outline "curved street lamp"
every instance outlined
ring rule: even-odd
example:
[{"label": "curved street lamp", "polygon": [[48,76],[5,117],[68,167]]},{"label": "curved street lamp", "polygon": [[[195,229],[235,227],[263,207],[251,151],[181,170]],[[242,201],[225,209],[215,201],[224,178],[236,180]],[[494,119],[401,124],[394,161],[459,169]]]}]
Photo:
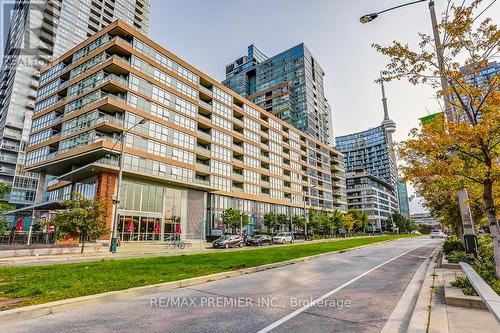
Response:
[{"label": "curved street lamp", "polygon": [[137,126],[142,125],[148,122],[148,118],[142,118],[141,120],[120,134],[120,137],[116,141],[111,148],[111,152],[119,141],[122,147],[121,148],[119,158],[119,168],[117,182],[117,189],[115,199],[113,199],[114,209],[114,214],[112,222],[112,229],[110,247],[110,252],[115,253],[117,240],[116,233],[116,229],[119,222],[118,219],[119,217],[118,212],[120,192],[120,187],[122,179],[123,170],[124,162],[124,153],[125,141],[124,139],[126,134]]},{"label": "curved street lamp", "polygon": [[[403,7],[422,2],[429,0],[418,0],[416,1],[415,1],[403,4],[393,7],[387,9],[379,12],[368,14],[365,15],[360,18],[360,22],[364,24],[368,23],[374,20],[380,14],[390,11]],[[433,3],[433,0],[429,1]]]}]

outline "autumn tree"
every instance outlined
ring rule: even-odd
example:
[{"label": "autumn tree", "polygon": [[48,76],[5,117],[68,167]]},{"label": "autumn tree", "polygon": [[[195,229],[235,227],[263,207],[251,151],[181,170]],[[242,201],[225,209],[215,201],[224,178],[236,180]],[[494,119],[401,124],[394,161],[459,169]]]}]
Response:
[{"label": "autumn tree", "polygon": [[345,222],[344,224],[346,229],[349,234],[353,228],[355,224],[355,220],[352,215],[348,213],[345,217]]},{"label": "autumn tree", "polygon": [[106,226],[106,218],[108,213],[106,207],[107,206],[102,198],[98,197],[90,199],[84,197],[78,193],[74,193],[72,199],[64,201],[62,205],[65,209],[56,212],[53,223],[57,230],[58,239],[65,239],[68,237],[79,238],[82,242],[81,253],[83,253],[87,238],[91,238],[96,239],[110,232]]},{"label": "autumn tree", "polygon": [[[436,50],[433,37],[420,33],[420,42],[416,50],[398,41],[387,47],[374,44],[375,49],[390,58],[390,62],[382,73],[380,80],[386,81],[404,79],[413,84],[430,84],[435,88],[438,96],[444,96],[450,106],[445,111],[449,118],[438,126],[424,126],[418,130],[412,130],[410,139],[402,143],[399,152],[408,165],[403,168],[404,176],[418,187],[428,178],[447,179],[452,189],[479,186],[481,190],[482,204],[493,238],[496,267],[496,273],[500,278],[500,253],[499,242],[500,232],[497,220],[498,186],[500,175],[499,164],[500,154],[500,75],[485,76],[480,74],[500,53],[500,32],[490,18],[485,18],[486,8],[482,0],[473,0],[469,5],[449,0],[438,28],[441,35],[442,48]],[[437,62],[438,55],[442,55],[442,66]]]}]

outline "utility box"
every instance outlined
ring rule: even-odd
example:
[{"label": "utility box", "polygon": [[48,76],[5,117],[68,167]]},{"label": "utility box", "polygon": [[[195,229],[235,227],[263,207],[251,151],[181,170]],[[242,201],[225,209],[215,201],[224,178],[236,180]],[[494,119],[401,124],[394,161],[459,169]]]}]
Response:
[{"label": "utility box", "polygon": [[476,235],[472,234],[467,234],[465,235],[464,236],[464,241],[465,249],[466,253],[475,254],[477,253],[478,246],[477,239]]}]

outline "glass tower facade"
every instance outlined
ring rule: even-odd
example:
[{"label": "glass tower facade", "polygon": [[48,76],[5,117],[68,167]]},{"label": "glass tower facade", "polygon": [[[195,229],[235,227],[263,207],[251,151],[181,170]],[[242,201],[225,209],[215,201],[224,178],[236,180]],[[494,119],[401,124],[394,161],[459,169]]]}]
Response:
[{"label": "glass tower facade", "polygon": [[51,179],[38,198],[34,209],[50,211],[58,208],[61,201],[78,192],[90,197],[100,196],[108,200],[110,213],[114,209],[111,198],[115,192],[121,136],[125,131],[123,181],[121,186],[118,230],[123,241],[164,241],[180,230],[184,238],[197,239],[210,235],[216,236],[226,230],[220,215],[225,208],[240,209],[249,216],[248,232],[265,229],[262,221],[264,213],[273,212],[289,215],[302,214],[310,207],[317,210],[342,209],[346,204],[342,197],[343,156],[332,147],[297,129],[257,106],[153,42],[138,31],[120,21],[116,21],[62,56],[42,71],[26,158],[27,170],[40,173],[42,179]]},{"label": "glass tower facade", "polygon": [[304,43],[302,43],[272,57],[267,57],[253,45],[248,46],[248,54],[238,59],[226,66],[226,78],[222,83],[229,88],[299,129],[313,136],[324,143],[333,144],[332,119],[331,107],[325,97],[323,82],[324,71]]},{"label": "glass tower facade", "polygon": [[[54,83],[37,92],[37,88],[51,78],[46,78],[44,82],[39,82],[41,68],[86,38],[91,36],[116,19],[122,19],[147,34],[149,23],[150,0],[55,0],[53,1],[16,1],[11,10],[12,18],[6,43],[1,73],[0,108],[0,180],[12,186],[11,194],[1,199],[19,208],[34,203],[39,181],[38,175],[25,170],[25,152],[35,107],[35,100],[50,94],[59,87]],[[11,221],[13,216],[7,216]],[[26,224],[31,223],[26,218]]]},{"label": "glass tower facade", "polygon": [[[384,222],[390,214],[399,211],[398,192],[398,182],[396,164],[393,151],[391,135],[395,125],[389,121],[385,121],[382,125],[364,131],[343,136],[336,137],[336,148],[344,154],[344,158],[346,173],[348,208],[354,208],[367,211],[371,228],[375,228],[374,232],[379,231],[384,227]],[[363,184],[363,190],[357,190],[358,183]]]}]

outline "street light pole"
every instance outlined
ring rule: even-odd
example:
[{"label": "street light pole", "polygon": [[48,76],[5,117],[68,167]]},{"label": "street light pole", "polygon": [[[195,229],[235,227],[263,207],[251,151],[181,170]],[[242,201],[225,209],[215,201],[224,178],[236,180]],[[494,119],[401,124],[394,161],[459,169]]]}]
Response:
[{"label": "street light pole", "polygon": [[120,190],[123,173],[124,161],[124,157],[125,137],[128,132],[134,128],[139,125],[145,124],[149,119],[143,118],[138,122],[131,127],[126,130],[121,134],[119,139],[115,142],[110,151],[113,151],[116,144],[120,141],[121,148],[119,158],[119,167],[117,181],[117,186],[116,195],[113,200],[114,208],[114,214],[112,222],[112,229],[110,247],[110,252],[116,253],[116,247],[117,239],[116,230],[119,223],[119,217],[118,210],[119,206]]}]

